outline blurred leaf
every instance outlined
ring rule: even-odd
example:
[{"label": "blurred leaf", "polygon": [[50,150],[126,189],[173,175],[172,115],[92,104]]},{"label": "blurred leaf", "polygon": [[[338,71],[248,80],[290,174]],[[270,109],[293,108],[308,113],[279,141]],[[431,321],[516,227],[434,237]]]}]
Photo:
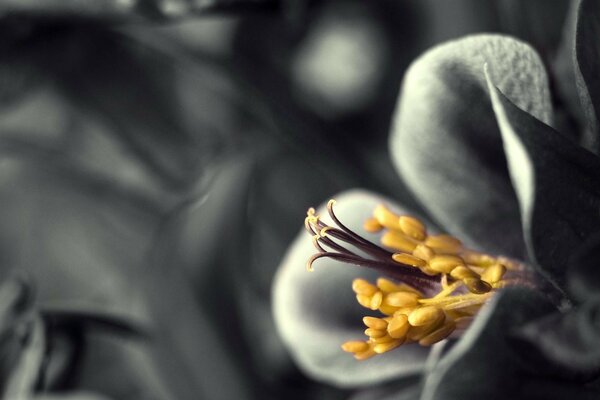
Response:
[{"label": "blurred leaf", "polygon": [[516,106],[497,88],[488,75],[488,83],[494,109],[502,135],[510,172],[518,196],[523,224],[530,255],[539,267],[542,273],[553,282],[564,289],[566,269],[573,250],[577,248],[591,235],[598,230],[600,222],[600,159],[588,151],[562,136],[550,127]]},{"label": "blurred leaf", "polygon": [[86,329],[107,331],[107,333],[117,334],[134,337],[139,339],[143,338],[147,338],[149,331],[139,321],[133,320],[126,315],[118,315],[114,313],[109,313],[90,307],[79,307],[75,304],[70,303],[49,308],[47,303],[42,309],[41,312],[43,318],[56,329],[68,329],[75,326]]},{"label": "blurred leaf", "polygon": [[92,0],[88,1],[70,0],[1,0],[0,5],[0,15],[25,15],[48,18],[82,17],[110,21],[139,21],[142,17],[146,18],[159,19],[187,16],[199,13],[210,12],[216,12],[237,13],[254,9],[272,9],[279,3],[274,0],[150,0],[146,1],[126,0]]},{"label": "blurred leaf", "polygon": [[597,73],[600,69],[600,43],[597,39],[600,35],[600,8],[595,0],[580,0],[577,15],[574,49],[575,76],[580,100],[587,119],[588,129],[584,137],[584,143],[589,149],[597,154],[600,152],[600,127],[599,123],[600,113],[600,77]]},{"label": "blurred leaf", "polygon": [[562,369],[562,377],[576,377],[580,379],[589,380],[593,377],[597,377],[600,372],[600,298],[594,298],[575,308],[562,313],[557,313],[527,324],[518,333],[549,362]]},{"label": "blurred leaf", "polygon": [[33,396],[34,391],[39,378],[40,372],[46,349],[44,327],[41,318],[35,317],[31,322],[27,324],[27,332],[24,344],[18,362],[14,366],[3,393],[3,400],[27,399]]},{"label": "blurred leaf", "polygon": [[39,394],[32,398],[32,400],[110,400],[109,398],[102,395],[88,392],[76,391],[77,392],[72,392],[60,394]]},{"label": "blurred leaf", "polygon": [[569,293],[577,300],[582,302],[596,296],[600,293],[600,231],[589,237],[580,247],[575,250],[570,260],[567,273]]}]

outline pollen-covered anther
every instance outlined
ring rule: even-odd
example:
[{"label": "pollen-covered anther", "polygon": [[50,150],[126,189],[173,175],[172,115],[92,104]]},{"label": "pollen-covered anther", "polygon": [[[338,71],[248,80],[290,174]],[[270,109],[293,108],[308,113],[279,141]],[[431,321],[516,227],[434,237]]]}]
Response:
[{"label": "pollen-covered anther", "polygon": [[426,238],[426,230],[424,225],[421,221],[416,218],[407,216],[400,216],[398,221],[401,231],[410,237],[417,240],[421,241]]},{"label": "pollen-covered anther", "polygon": [[367,327],[372,328],[378,330],[383,330],[387,329],[388,323],[388,322],[381,318],[369,317],[368,316],[363,318],[363,322]]},{"label": "pollen-covered anther", "polygon": [[398,250],[402,252],[409,253],[413,252],[417,246],[417,242],[403,234],[395,231],[388,231],[381,236],[381,242],[384,246]]},{"label": "pollen-covered anther", "polygon": [[427,262],[424,260],[414,256],[410,254],[402,253],[396,253],[392,255],[392,259],[398,263],[412,266],[417,267],[423,267],[427,266]]},{"label": "pollen-covered anther", "polygon": [[382,226],[388,229],[400,230],[400,225],[399,220],[400,216],[394,213],[388,208],[384,205],[380,205],[375,208],[373,212],[373,216],[378,222]]},{"label": "pollen-covered anther", "polygon": [[460,266],[464,266],[465,264],[462,258],[458,256],[452,255],[439,255],[433,257],[429,262],[429,267],[435,271],[446,274],[451,273],[451,271]]},{"label": "pollen-covered anther", "polygon": [[462,250],[462,245],[461,241],[449,235],[429,235],[424,242],[427,246],[434,250],[438,253],[443,254],[456,254]]},{"label": "pollen-covered anther", "polygon": [[358,295],[372,296],[378,291],[378,287],[374,285],[363,279],[354,279],[352,284],[352,288],[354,292]]},{"label": "pollen-covered anther", "polygon": [[445,313],[439,308],[435,306],[426,306],[415,309],[408,317],[408,320],[411,326],[422,326],[430,324],[435,321],[439,320]]},{"label": "pollen-covered anther", "polygon": [[412,307],[417,305],[419,297],[417,294],[411,292],[402,291],[398,292],[395,292],[387,294],[384,299],[384,303],[391,306],[396,307]]},{"label": "pollen-covered anther", "polygon": [[390,337],[400,339],[405,337],[410,327],[407,316],[403,314],[399,314],[394,316],[387,326],[387,331]]},{"label": "pollen-covered anther", "polygon": [[481,275],[481,279],[491,284],[499,282],[503,277],[506,272],[506,267],[501,264],[494,264],[486,269]]},{"label": "pollen-covered anther", "polygon": [[364,221],[363,227],[367,232],[374,233],[381,231],[384,227],[379,223],[377,219],[373,218],[370,218]]},{"label": "pollen-covered anther", "polygon": [[455,322],[451,320],[448,320],[439,328],[428,334],[419,340],[419,344],[423,346],[430,346],[448,337],[455,330],[456,326]]}]

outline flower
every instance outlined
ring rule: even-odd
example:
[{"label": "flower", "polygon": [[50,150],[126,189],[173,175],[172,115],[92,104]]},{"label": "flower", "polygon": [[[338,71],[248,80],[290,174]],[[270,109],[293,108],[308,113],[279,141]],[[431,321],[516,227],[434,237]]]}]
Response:
[{"label": "flower", "polygon": [[[406,73],[390,143],[397,170],[431,219],[474,249],[528,261],[541,277],[540,289],[517,288],[503,290],[484,307],[461,339],[440,358],[440,351],[430,353],[421,399],[513,398],[519,396],[562,399],[567,393],[588,399],[598,395],[592,384],[583,384],[599,375],[600,358],[596,353],[600,338],[594,316],[598,281],[590,266],[597,262],[598,241],[588,244],[599,230],[600,187],[597,119],[600,101],[600,87],[596,79],[600,58],[594,39],[599,34],[598,11],[591,0],[577,3],[574,68],[578,91],[588,126],[581,139],[557,132],[562,122],[555,119],[545,65],[532,48],[516,39],[497,35],[472,36],[435,47],[416,61]],[[312,253],[308,239],[299,237],[284,260],[274,286],[274,310],[280,331],[300,366],[313,377],[351,388],[424,372],[427,351],[416,345],[407,345],[360,363],[338,350],[338,346],[360,334],[360,307],[355,304],[349,289],[353,280],[366,273],[359,268],[322,260],[321,273],[307,274],[299,267]],[[380,203],[394,203],[369,193],[355,191],[338,196],[337,216],[351,229],[360,232],[362,224]],[[418,213],[391,205],[401,215],[414,215]],[[373,242],[377,237],[364,230],[361,235]],[[584,353],[586,361],[575,361]]]},{"label": "flower", "polygon": [[352,283],[352,288],[360,305],[368,309],[381,312],[385,317],[364,316],[363,321],[366,326],[367,341],[349,341],[341,345],[343,350],[354,354],[355,359],[364,360],[378,354],[382,354],[401,346],[417,342],[423,346],[430,346],[465,329],[482,306],[489,300],[495,289],[516,285],[533,285],[522,265],[503,257],[494,257],[466,249],[459,240],[449,235],[428,233],[423,223],[418,218],[397,215],[382,204],[374,209],[372,218],[366,220],[362,228],[369,232],[385,231],[381,237],[381,244],[396,251],[391,252],[368,241],[348,228],[337,218],[333,209],[336,200],[330,200],[327,205],[328,214],[336,226],[331,226],[322,221],[313,208],[308,209],[305,226],[318,252],[308,259],[307,269],[313,272],[313,263],[323,257],[373,269],[396,281],[378,277],[376,286],[363,279],[355,279]]}]

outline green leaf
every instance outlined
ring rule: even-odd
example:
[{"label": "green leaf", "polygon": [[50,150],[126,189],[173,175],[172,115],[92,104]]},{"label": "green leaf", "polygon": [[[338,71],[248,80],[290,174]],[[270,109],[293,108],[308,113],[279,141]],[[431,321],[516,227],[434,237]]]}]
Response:
[{"label": "green leaf", "polygon": [[596,0],[581,0],[577,10],[574,53],[574,67],[579,98],[588,122],[588,130],[584,135],[584,145],[596,153],[600,153],[600,127],[599,123],[600,113],[600,64],[600,23],[600,8]]},{"label": "green leaf", "polygon": [[530,256],[543,274],[553,283],[564,288],[566,268],[572,252],[577,248],[592,234],[598,230],[600,220],[600,159],[593,154],[569,140],[550,127],[516,106],[496,87],[488,75],[488,84],[494,110],[502,135],[505,151],[512,180],[518,197],[525,236]]}]

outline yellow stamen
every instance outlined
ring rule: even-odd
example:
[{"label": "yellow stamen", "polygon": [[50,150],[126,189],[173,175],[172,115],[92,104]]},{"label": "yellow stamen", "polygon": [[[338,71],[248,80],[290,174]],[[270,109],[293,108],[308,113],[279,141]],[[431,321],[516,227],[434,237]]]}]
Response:
[{"label": "yellow stamen", "polygon": [[409,254],[403,253],[396,253],[392,255],[392,259],[398,263],[410,265],[416,267],[423,267],[427,265],[426,261],[423,260],[417,257],[415,257]]},{"label": "yellow stamen", "polygon": [[391,211],[387,207],[383,205],[379,205],[374,209],[373,216],[377,220],[379,224],[386,228],[396,230],[400,230],[399,220],[399,216]]},{"label": "yellow stamen", "polygon": [[[375,246],[371,248],[353,232],[347,232],[349,239],[342,240],[341,235],[329,235],[331,229],[345,229],[338,223],[339,228],[331,227],[320,220],[314,209],[309,209],[305,220],[306,228],[311,235],[315,246],[321,253],[327,253],[328,241],[345,241],[374,257],[373,262],[391,268],[397,267],[397,273],[389,272],[392,276],[401,281],[403,275],[411,285],[381,277],[373,284],[365,279],[353,279],[352,286],[358,303],[365,308],[382,313],[382,317],[364,316],[366,341],[349,341],[341,345],[343,350],[353,354],[357,360],[363,360],[389,351],[400,346],[414,344],[429,346],[447,338],[455,332],[459,333],[467,329],[480,309],[491,297],[496,289],[515,284],[515,274],[522,270],[521,265],[503,257],[496,257],[466,249],[458,238],[448,235],[428,235],[426,228],[421,221],[414,217],[398,215],[382,204],[374,209],[373,216],[364,222],[364,230],[374,233],[382,231],[381,244],[391,250],[388,254]],[[370,262],[355,253],[339,251],[348,260],[356,259],[358,266]],[[440,279],[438,289],[432,293],[436,277]],[[333,200],[328,205],[331,217],[336,221],[331,209]],[[397,264],[415,267],[410,271]],[[421,281],[425,285],[419,290]]]},{"label": "yellow stamen", "polygon": [[424,240],[426,237],[426,230],[424,224],[416,218],[407,216],[401,216],[399,219],[399,224],[401,231],[410,237],[420,241]]},{"label": "yellow stamen", "polygon": [[372,310],[376,310],[381,306],[383,299],[383,294],[381,291],[377,291],[371,298],[370,305],[369,309],[370,307]]},{"label": "yellow stamen", "polygon": [[371,296],[359,294],[357,295],[356,296],[357,302],[362,306],[366,308],[370,308],[371,304]]},{"label": "yellow stamen", "polygon": [[481,275],[481,279],[491,284],[499,282],[502,278],[506,272],[506,268],[501,264],[494,264],[486,269]]},{"label": "yellow stamen", "polygon": [[427,325],[439,319],[443,315],[443,311],[439,308],[435,306],[425,306],[415,309],[408,317],[409,323],[413,326],[420,326]]},{"label": "yellow stamen", "polygon": [[391,350],[401,345],[403,341],[395,340],[390,342],[381,344],[376,344],[374,347],[374,351],[378,354],[382,354]]},{"label": "yellow stamen", "polygon": [[387,231],[381,238],[381,243],[385,246],[407,253],[411,253],[417,247],[417,243],[413,240],[401,233],[394,231]]},{"label": "yellow stamen", "polygon": [[403,314],[398,314],[400,315],[395,315],[387,327],[387,331],[390,337],[397,339],[404,338],[406,335],[410,326],[408,322],[408,317]]},{"label": "yellow stamen", "polygon": [[365,360],[377,354],[374,350],[373,347],[369,347],[368,349],[362,352],[359,352],[354,354],[354,358],[358,360]]},{"label": "yellow stamen", "polygon": [[385,304],[396,307],[409,307],[417,305],[419,296],[417,294],[409,292],[395,292],[387,295],[384,300]]},{"label": "yellow stamen", "polygon": [[444,339],[450,335],[455,329],[456,325],[454,321],[451,320],[446,322],[443,326],[425,336],[419,340],[419,344],[423,346],[430,346]]},{"label": "yellow stamen", "polygon": [[355,293],[358,294],[362,295],[371,296],[375,294],[378,290],[378,288],[367,281],[363,279],[354,279],[352,284],[352,288]]},{"label": "yellow stamen", "polygon": [[368,219],[364,222],[363,227],[367,232],[374,233],[381,231],[384,227],[374,218],[369,218],[371,219]]},{"label": "yellow stamen", "polygon": [[429,247],[424,244],[418,244],[415,248],[412,253],[414,256],[427,261],[431,260],[435,255],[435,252]]},{"label": "yellow stamen", "polygon": [[440,254],[456,254],[462,249],[462,245],[461,241],[449,235],[438,235],[434,236],[428,236],[425,241],[425,245],[431,248],[435,251]]},{"label": "yellow stamen", "polygon": [[452,255],[439,255],[432,258],[429,262],[430,268],[438,272],[446,274],[450,273],[453,269],[459,266],[464,266],[464,262],[461,257],[456,256]]},{"label": "yellow stamen", "polygon": [[383,337],[387,335],[387,331],[386,330],[382,330],[370,328],[367,328],[364,332],[366,333],[364,334],[372,338],[379,338]]},{"label": "yellow stamen", "polygon": [[360,341],[350,341],[342,344],[342,349],[346,352],[356,353],[365,351],[369,349],[369,347],[368,343]]},{"label": "yellow stamen", "polygon": [[370,317],[364,317],[363,320],[364,323],[367,327],[372,328],[378,330],[384,330],[388,327],[388,322],[380,318]]}]

